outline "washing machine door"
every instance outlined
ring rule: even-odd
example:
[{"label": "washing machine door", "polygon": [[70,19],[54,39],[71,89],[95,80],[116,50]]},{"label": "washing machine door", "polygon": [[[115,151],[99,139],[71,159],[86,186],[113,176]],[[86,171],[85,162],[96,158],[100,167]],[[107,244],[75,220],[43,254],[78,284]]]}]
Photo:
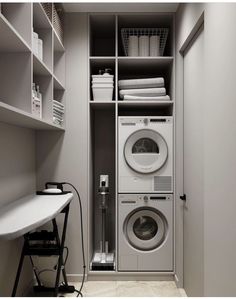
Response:
[{"label": "washing machine door", "polygon": [[131,246],[139,250],[144,251],[152,250],[157,248],[165,241],[167,233],[167,223],[166,219],[163,214],[156,210],[152,209],[143,208],[135,211],[128,216],[124,224],[124,232],[128,242]]},{"label": "washing machine door", "polygon": [[126,141],[124,148],[124,154],[125,160],[129,167],[131,167],[135,172],[146,174],[154,172],[161,168],[165,163],[167,159],[168,155],[168,149],[167,144],[163,137],[157,132],[153,130],[147,129],[143,129],[137,131],[130,135]]}]

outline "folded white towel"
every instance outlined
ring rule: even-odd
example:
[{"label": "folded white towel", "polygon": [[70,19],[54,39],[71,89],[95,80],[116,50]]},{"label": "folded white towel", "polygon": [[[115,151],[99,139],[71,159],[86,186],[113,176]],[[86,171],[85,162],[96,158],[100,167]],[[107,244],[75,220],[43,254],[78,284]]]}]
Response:
[{"label": "folded white towel", "polygon": [[133,79],[119,80],[118,85],[120,90],[121,89],[127,89],[146,88],[153,88],[164,87],[164,78],[162,77],[157,77],[155,78],[136,79]]},{"label": "folded white towel", "polygon": [[53,111],[55,111],[61,114],[64,114],[64,109],[62,109],[57,107],[53,107]]},{"label": "folded white towel", "polygon": [[119,94],[122,99],[124,98],[124,95],[143,96],[148,97],[162,96],[165,96],[166,94],[166,89],[164,88],[148,88],[144,89],[134,89],[120,90]]},{"label": "folded white towel", "polygon": [[170,101],[170,97],[169,95],[163,96],[156,96],[152,97],[142,96],[124,95],[124,101],[153,101]]},{"label": "folded white towel", "polygon": [[64,108],[64,106],[61,102],[54,100],[53,101],[53,105],[59,106],[63,108]]}]

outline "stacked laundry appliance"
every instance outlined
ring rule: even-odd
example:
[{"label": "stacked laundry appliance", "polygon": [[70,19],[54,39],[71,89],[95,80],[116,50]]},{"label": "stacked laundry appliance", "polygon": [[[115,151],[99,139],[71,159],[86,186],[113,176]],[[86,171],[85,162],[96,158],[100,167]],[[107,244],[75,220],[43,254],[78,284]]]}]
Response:
[{"label": "stacked laundry appliance", "polygon": [[119,88],[119,94],[121,99],[125,101],[161,101],[170,100],[170,99],[169,95],[166,95],[166,91],[164,79],[163,77],[155,77],[155,78],[133,79],[131,79],[119,80],[118,84]]},{"label": "stacked laundry appliance", "polygon": [[157,109],[151,110],[159,106],[152,103],[144,109],[135,110],[135,106],[143,108],[144,104],[139,105],[138,101],[144,103],[150,101],[169,101],[170,97],[166,93],[164,77],[156,77],[152,78],[119,80],[119,97],[125,101],[133,101],[134,105],[119,105],[128,109],[122,111],[118,118],[118,227],[118,259],[118,272],[156,272],[173,273],[174,265],[174,203],[173,188],[174,184],[173,175],[173,117],[160,114],[161,110],[156,113]]}]

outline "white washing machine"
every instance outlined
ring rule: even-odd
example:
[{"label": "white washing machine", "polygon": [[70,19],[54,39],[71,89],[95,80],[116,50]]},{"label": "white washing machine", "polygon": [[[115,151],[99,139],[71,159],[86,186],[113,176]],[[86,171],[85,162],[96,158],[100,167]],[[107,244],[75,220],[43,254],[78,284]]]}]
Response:
[{"label": "white washing machine", "polygon": [[118,203],[119,207],[118,208],[119,215],[118,222],[118,271],[156,271],[173,272],[173,194],[119,194]]},{"label": "white washing machine", "polygon": [[118,167],[119,171],[118,184],[118,189],[119,193],[142,193],[151,192],[169,193],[173,192],[173,117],[139,117],[119,117],[119,134]]}]

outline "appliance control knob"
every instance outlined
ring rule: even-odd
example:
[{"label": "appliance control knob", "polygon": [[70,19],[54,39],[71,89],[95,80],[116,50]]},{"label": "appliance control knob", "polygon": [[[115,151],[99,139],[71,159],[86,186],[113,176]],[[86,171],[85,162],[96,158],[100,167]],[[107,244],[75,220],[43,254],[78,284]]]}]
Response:
[{"label": "appliance control knob", "polygon": [[143,198],[146,203],[148,200],[148,196],[144,196],[144,198]]},{"label": "appliance control knob", "polygon": [[147,125],[148,125],[148,119],[146,117],[144,120],[144,124]]}]

